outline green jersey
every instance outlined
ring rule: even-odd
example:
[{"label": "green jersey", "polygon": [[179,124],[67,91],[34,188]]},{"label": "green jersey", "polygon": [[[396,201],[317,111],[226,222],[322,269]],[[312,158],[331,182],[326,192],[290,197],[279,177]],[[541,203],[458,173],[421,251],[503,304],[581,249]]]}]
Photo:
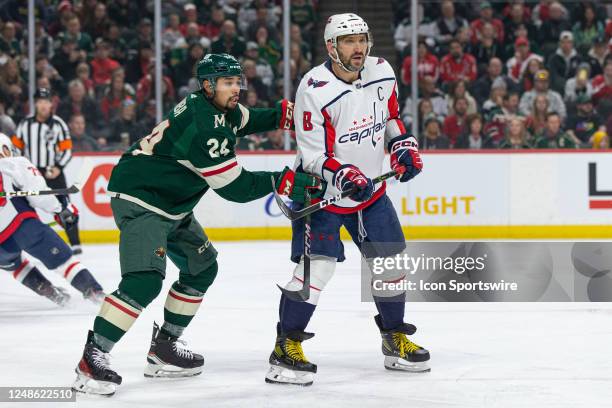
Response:
[{"label": "green jersey", "polygon": [[235,109],[224,112],[218,109],[204,97],[200,90],[189,95],[175,106],[173,110],[146,136],[129,148],[112,171],[108,189],[110,195],[131,201],[157,213],[172,219],[180,219],[190,213],[209,188],[213,188],[220,196],[230,201],[245,202],[260,198],[272,192],[271,176],[277,177],[280,173],[272,172],[251,172],[243,169],[237,161],[234,148],[237,138],[253,133],[277,129],[281,120],[281,108],[258,108],[248,109],[239,104]]}]

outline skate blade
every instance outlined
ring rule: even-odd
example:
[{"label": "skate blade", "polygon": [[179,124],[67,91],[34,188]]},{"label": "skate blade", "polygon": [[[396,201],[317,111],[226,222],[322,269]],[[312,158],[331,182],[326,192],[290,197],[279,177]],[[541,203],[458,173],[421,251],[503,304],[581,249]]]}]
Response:
[{"label": "skate blade", "polygon": [[192,368],[186,369],[171,365],[157,364],[147,363],[144,372],[144,376],[148,378],[176,378],[197,376],[203,372],[203,366]]},{"label": "skate blade", "polygon": [[101,396],[105,397],[109,397],[115,394],[116,388],[116,384],[110,382],[95,380],[77,371],[77,378],[71,387],[74,392],[81,394]]},{"label": "skate blade", "polygon": [[314,373],[294,370],[272,365],[269,370],[265,378],[265,383],[305,386],[309,386],[313,384],[314,377]]},{"label": "skate blade", "polygon": [[418,373],[429,372],[431,371],[427,361],[421,362],[410,362],[404,359],[396,357],[389,356],[385,356],[384,365],[386,369],[394,371],[398,371]]}]

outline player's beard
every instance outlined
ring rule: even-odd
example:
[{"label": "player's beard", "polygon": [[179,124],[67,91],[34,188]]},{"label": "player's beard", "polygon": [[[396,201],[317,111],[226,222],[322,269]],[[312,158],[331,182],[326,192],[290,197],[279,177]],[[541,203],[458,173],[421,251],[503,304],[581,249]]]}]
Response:
[{"label": "player's beard", "polygon": [[[342,63],[348,70],[352,72],[356,72],[360,71],[363,66],[365,62],[365,53],[352,53],[350,56],[346,57],[341,53],[337,51],[339,59]],[[353,57],[357,56],[361,56],[360,62],[353,63]]]},{"label": "player's beard", "polygon": [[225,105],[225,108],[229,110],[236,108],[236,107],[238,103],[239,97],[240,96],[237,95],[229,97]]}]

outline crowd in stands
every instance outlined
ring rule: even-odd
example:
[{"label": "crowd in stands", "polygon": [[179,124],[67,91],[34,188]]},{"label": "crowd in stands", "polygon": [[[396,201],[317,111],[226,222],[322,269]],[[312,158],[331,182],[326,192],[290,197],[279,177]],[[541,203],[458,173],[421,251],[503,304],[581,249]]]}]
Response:
[{"label": "crowd in stands", "polygon": [[[75,151],[120,150],[149,133],[156,123],[153,1],[143,0],[35,0],[36,86],[52,89],[55,113],[69,124]],[[241,60],[248,83],[248,91],[242,92],[241,103],[250,107],[266,107],[283,97],[282,29],[282,2],[270,0],[162,0],[163,108],[164,113],[189,93],[198,89],[193,67],[207,53],[228,52]],[[20,0],[0,1],[0,131],[12,135],[16,124],[28,114],[27,2]],[[291,0],[291,80],[295,90],[301,78],[311,67],[313,30],[316,16],[316,3],[312,0]],[[238,148],[247,150],[282,149],[284,145],[282,132],[271,132],[242,139]]]},{"label": "crowd in stands", "polygon": [[[411,35],[410,0],[391,0],[394,11],[393,33],[398,59],[397,72],[403,121],[411,129],[413,105],[417,105],[419,134],[422,147],[430,149],[461,148],[609,148],[612,131],[612,1],[513,0],[504,2],[436,0],[418,3],[419,36],[417,62],[419,96],[416,102],[411,99]],[[53,89],[55,112],[69,124],[76,151],[120,150],[151,131],[156,121],[153,22],[152,0],[36,0],[36,86]],[[228,52],[241,60],[249,89],[241,94],[241,103],[250,107],[268,107],[283,96],[282,17],[281,0],[162,0],[163,112],[198,87],[193,67],[207,52]],[[9,134],[28,112],[27,6],[23,0],[0,1],[0,131]],[[320,40],[314,31],[317,14],[317,0],[292,0],[290,33],[291,79],[294,93],[303,75],[325,56],[313,57],[313,44]],[[283,149],[283,132],[270,132],[241,139],[237,147],[243,150]]]},{"label": "crowd in stands", "polygon": [[612,129],[612,4],[608,1],[530,1],[516,0],[504,2],[471,1],[461,2],[450,1],[420,2],[417,18],[419,22],[417,64],[419,93],[416,103],[411,98],[411,73],[413,58],[410,54],[411,34],[410,0],[393,0],[394,14],[394,40],[401,72],[402,120],[411,127],[413,106],[417,103],[418,121],[421,146],[430,149],[460,148],[465,149],[497,148],[504,149],[553,148],[609,148]]}]

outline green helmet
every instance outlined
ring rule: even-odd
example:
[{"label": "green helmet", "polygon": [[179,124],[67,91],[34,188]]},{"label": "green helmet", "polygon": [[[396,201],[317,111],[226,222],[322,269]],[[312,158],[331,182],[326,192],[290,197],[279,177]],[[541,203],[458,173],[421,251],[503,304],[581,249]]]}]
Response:
[{"label": "green helmet", "polygon": [[241,78],[241,89],[246,89],[246,80],[242,73],[242,68],[238,60],[229,54],[224,53],[222,54],[207,54],[203,59],[198,62],[196,69],[196,76],[201,87],[203,81],[206,80],[210,81],[214,93],[216,82],[216,78],[225,77],[237,76]]}]

